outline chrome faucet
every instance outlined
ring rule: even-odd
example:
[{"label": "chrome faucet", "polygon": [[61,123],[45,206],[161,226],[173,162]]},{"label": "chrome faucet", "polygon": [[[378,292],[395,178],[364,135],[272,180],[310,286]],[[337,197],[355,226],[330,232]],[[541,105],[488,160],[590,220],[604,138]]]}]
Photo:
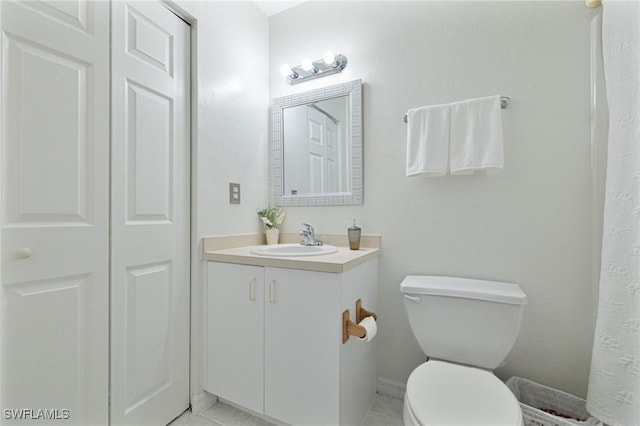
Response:
[{"label": "chrome faucet", "polygon": [[323,245],[323,242],[315,238],[315,232],[313,227],[310,224],[304,223],[302,224],[306,227],[298,233],[303,236],[304,240],[300,242],[301,245],[308,246],[319,246]]}]

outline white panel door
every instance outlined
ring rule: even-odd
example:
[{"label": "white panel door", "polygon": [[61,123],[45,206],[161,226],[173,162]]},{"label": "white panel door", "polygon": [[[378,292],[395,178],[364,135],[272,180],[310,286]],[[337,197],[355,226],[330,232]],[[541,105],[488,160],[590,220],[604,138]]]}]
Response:
[{"label": "white panel door", "polygon": [[22,417],[18,424],[43,424],[106,425],[108,420],[108,332],[109,274],[108,263],[109,207],[109,4],[105,2],[54,1],[50,2],[2,2],[2,104],[1,179],[2,285],[0,290],[2,335],[1,373],[3,420],[9,425],[14,418]]},{"label": "white panel door", "polygon": [[323,111],[308,105],[307,110],[307,147],[309,171],[310,193],[325,193],[338,191],[338,163],[339,157],[338,148],[338,128],[336,122],[327,114]]},{"label": "white panel door", "polygon": [[111,208],[111,425],[165,425],[189,406],[189,300],[190,294],[189,249],[190,138],[189,129],[189,26],[158,2],[129,2],[117,1],[112,3],[112,144]]}]

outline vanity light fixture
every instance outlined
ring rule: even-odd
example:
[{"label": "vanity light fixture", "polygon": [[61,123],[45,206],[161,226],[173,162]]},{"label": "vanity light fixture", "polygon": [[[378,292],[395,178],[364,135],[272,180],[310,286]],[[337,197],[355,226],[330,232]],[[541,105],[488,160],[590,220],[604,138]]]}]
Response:
[{"label": "vanity light fixture", "polygon": [[347,58],[341,54],[334,55],[330,50],[323,55],[323,58],[312,61],[308,59],[302,60],[301,64],[293,67],[286,64],[281,67],[281,73],[286,77],[289,84],[293,85],[317,78],[341,72],[347,66]]}]

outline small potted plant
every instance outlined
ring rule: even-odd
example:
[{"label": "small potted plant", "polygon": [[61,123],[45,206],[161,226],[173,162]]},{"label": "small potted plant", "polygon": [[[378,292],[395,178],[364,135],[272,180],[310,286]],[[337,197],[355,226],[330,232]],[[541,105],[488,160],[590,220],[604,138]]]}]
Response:
[{"label": "small potted plant", "polygon": [[267,244],[271,245],[273,244],[277,244],[279,239],[279,231],[278,227],[284,220],[287,214],[278,208],[269,207],[257,212],[258,216],[263,224],[265,228],[265,233],[267,241]]}]

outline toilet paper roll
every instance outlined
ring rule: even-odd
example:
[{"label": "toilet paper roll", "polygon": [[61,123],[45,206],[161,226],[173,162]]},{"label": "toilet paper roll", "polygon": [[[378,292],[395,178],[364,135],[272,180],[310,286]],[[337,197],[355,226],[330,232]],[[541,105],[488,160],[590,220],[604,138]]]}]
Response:
[{"label": "toilet paper roll", "polygon": [[365,337],[357,337],[357,339],[367,342],[371,341],[377,333],[377,323],[373,317],[370,316],[363,319],[358,325],[364,327],[366,331]]}]

